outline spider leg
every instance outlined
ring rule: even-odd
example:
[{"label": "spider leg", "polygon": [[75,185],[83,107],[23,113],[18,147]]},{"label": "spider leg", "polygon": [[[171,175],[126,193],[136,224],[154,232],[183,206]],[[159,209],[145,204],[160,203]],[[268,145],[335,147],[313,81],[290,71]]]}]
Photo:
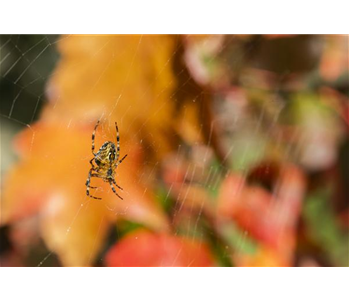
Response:
[{"label": "spider leg", "polygon": [[112,182],[115,184],[116,188],[117,187],[121,190],[123,190],[123,188],[118,185],[115,181],[114,178]]},{"label": "spider leg", "polygon": [[[98,177],[98,174],[92,174],[92,170],[91,168],[88,174],[88,177],[85,185],[87,186],[86,192],[87,196],[88,196],[95,199],[101,200],[102,198],[97,197],[90,195],[90,190],[89,192],[90,187],[90,183],[91,177]],[[94,188],[96,187],[92,187],[90,188]]]},{"label": "spider leg", "polygon": [[96,154],[94,153],[95,145],[95,136],[96,130],[99,124],[100,120],[98,120],[95,126],[94,130],[92,134],[92,153],[95,157]]},{"label": "spider leg", "polygon": [[96,168],[93,163],[93,160],[96,158],[92,158],[89,162],[91,165],[93,170],[96,170]]},{"label": "spider leg", "polygon": [[126,154],[122,159],[118,161],[118,165],[122,163],[122,161],[126,158],[128,154]]},{"label": "spider leg", "polygon": [[111,187],[112,191],[113,189],[114,194],[115,194],[122,200],[124,199],[119,195],[118,194],[112,184],[112,181],[109,181],[109,183]]},{"label": "spider leg", "polygon": [[116,145],[117,149],[116,156],[116,160],[118,160],[120,151],[120,143],[119,132],[117,122],[115,122],[116,130],[116,141],[117,141]]},{"label": "spider leg", "polygon": [[117,122],[115,122],[116,130],[117,136],[116,134],[117,146],[116,144],[117,148],[116,161],[117,161],[119,162],[116,164],[120,164],[127,156],[127,154],[120,160],[119,161],[118,160],[120,153],[120,143],[119,132]]}]

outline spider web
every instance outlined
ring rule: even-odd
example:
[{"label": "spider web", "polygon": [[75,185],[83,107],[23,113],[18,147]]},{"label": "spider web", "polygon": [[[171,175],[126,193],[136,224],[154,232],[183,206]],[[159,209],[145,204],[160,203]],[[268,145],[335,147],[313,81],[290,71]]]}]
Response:
[{"label": "spider web", "polygon": [[[17,132],[26,126],[33,132],[32,144],[35,140],[35,131],[30,125],[37,120],[41,109],[45,102],[45,86],[52,75],[56,64],[60,59],[56,48],[58,41],[64,37],[46,35],[26,36],[17,36],[1,36],[1,79],[0,83],[2,100],[1,111],[2,135],[2,160],[1,171],[3,175],[16,160],[11,147],[11,141]],[[129,64],[129,69],[125,78],[120,94],[116,96],[114,106],[109,109],[110,113],[100,115],[101,120],[107,120],[116,108],[122,97],[132,69],[138,67],[133,63],[143,40],[141,36]],[[207,173],[205,185],[212,190],[217,189],[221,175],[211,166]],[[92,200],[82,196],[81,204],[66,231],[67,237],[74,226],[74,222],[78,218],[81,211],[87,207]],[[200,172],[195,165],[187,165],[185,177],[188,185],[192,184],[196,173]],[[186,230],[196,232],[202,217],[203,209],[202,205],[194,222],[190,221],[187,225]],[[175,202],[172,212],[174,216],[181,212],[188,196],[185,192],[184,194],[179,196],[183,200]],[[157,162],[153,165],[147,166],[147,172],[140,176],[139,181],[150,178],[155,172],[160,162]],[[234,251],[238,251],[244,247],[249,231],[244,231]],[[47,260],[52,256],[53,252],[48,251],[47,254],[40,254],[43,258],[35,265],[40,266],[47,264]],[[178,145],[176,158],[178,162],[185,154],[184,145]],[[181,83],[177,89],[183,93],[187,93],[189,79]],[[110,207],[100,202],[116,215],[127,215],[127,211],[117,211],[115,207]],[[157,76],[159,76],[180,49],[176,48]],[[107,133],[103,128],[96,134],[105,140]],[[230,255],[229,247],[225,246],[222,256],[224,258]],[[176,70],[175,77],[185,72],[184,66]],[[260,126],[260,121],[263,117],[262,112],[260,117],[257,121],[256,132]],[[170,197],[172,185],[166,193],[166,202]],[[203,156],[203,162],[207,159],[209,149],[206,149]],[[166,101],[176,101],[175,92]],[[211,126],[208,143],[210,145],[212,141],[212,126]],[[153,114],[161,113],[161,109],[165,104],[164,102]],[[200,92],[192,101],[197,101],[204,93]],[[139,132],[147,123],[150,118],[150,115],[140,127]],[[235,57],[233,63],[238,62],[243,57]],[[232,150],[233,145],[226,154],[225,161]],[[127,189],[124,193],[126,200],[128,195]],[[102,48],[96,48],[95,53],[99,52]],[[98,187],[92,194],[102,189]],[[98,78],[91,89],[99,82]],[[215,59],[214,54],[209,60]],[[143,164],[149,164],[146,160]],[[100,224],[104,221],[102,217]],[[204,125],[201,124],[201,131]],[[175,231],[175,235],[180,233]]]},{"label": "spider web", "polygon": [[[46,101],[45,88],[48,81],[51,77],[59,60],[59,55],[57,51],[57,43],[66,37],[47,35],[12,36],[4,35],[0,37],[0,60],[1,130],[1,174],[4,175],[16,161],[11,144],[15,135],[27,126],[32,132],[32,143],[35,143],[35,131],[32,127],[33,122],[38,120],[41,110]],[[105,113],[100,116],[101,121],[108,120],[124,95],[124,91],[130,78],[131,69],[139,67],[135,63],[135,58],[139,53],[139,49],[143,40],[142,35],[135,49],[132,49],[133,55],[129,62],[129,69],[125,77],[120,94],[116,95],[114,105]],[[35,257],[31,265],[38,266],[53,265],[58,264],[54,254],[43,245]],[[221,176],[215,167],[211,166],[207,171],[206,179],[204,185],[211,190],[216,190],[220,183]],[[80,205],[66,230],[67,237],[74,227],[75,222],[82,210],[87,208],[93,199],[88,199],[84,194],[80,200]],[[193,238],[203,219],[203,203],[195,219],[189,221],[184,230],[189,236],[189,231],[194,233]],[[195,175],[202,171],[194,164],[188,164],[185,176],[186,182],[182,184],[195,185]],[[148,180],[156,174],[160,161],[156,162],[152,165],[145,160],[146,170],[140,177],[139,182]],[[179,194],[181,201],[175,201],[171,214],[175,216],[181,212],[186,203],[188,193]],[[249,233],[246,229],[238,238],[234,251],[239,252],[249,243],[248,239]],[[175,159],[178,163],[186,154],[185,144],[178,144]],[[253,124],[256,133],[260,132],[264,114],[263,109]],[[100,203],[116,215],[127,215],[128,209],[121,211],[102,202]],[[162,72],[178,52],[180,48],[175,48],[157,76],[161,76]],[[232,248],[224,244],[224,251],[220,254],[222,261],[231,255]],[[96,134],[105,141],[109,132],[101,125]],[[188,93],[188,79],[177,86],[177,91]],[[248,52],[242,52],[241,57],[234,57],[234,61],[228,62],[234,65],[239,63]],[[203,152],[202,161],[206,161],[211,153],[208,146]],[[165,202],[171,198],[172,185],[165,192]],[[208,145],[212,145],[213,125],[209,129]],[[229,155],[235,149],[233,144],[223,158],[223,162],[227,160]],[[180,75],[186,70],[183,66],[175,71],[175,77]],[[149,121],[150,115],[141,125],[138,134]],[[193,103],[203,95],[203,91],[192,98]],[[176,101],[175,91],[166,101]],[[116,232],[112,232],[114,242],[118,237],[118,230],[116,226]],[[165,103],[164,103],[152,114],[159,114]],[[124,201],[127,201],[128,191],[124,190]],[[92,85],[91,89],[95,87],[100,79],[99,77]],[[245,176],[247,171],[242,168],[241,173]],[[100,46],[95,49],[96,54],[101,50]],[[183,233],[177,230],[174,234],[179,235]],[[89,157],[82,157],[81,159],[88,161]],[[92,194],[103,188],[98,188],[91,193]],[[100,227],[103,221],[102,217],[98,226]],[[216,55],[211,55],[210,60],[214,59]],[[200,124],[201,131],[205,124]],[[212,123],[219,122],[215,118]],[[143,142],[140,137],[139,144]],[[80,184],[84,186],[85,180]],[[102,261],[101,254],[98,259]],[[291,145],[288,150],[293,150]],[[121,137],[121,149],[122,147],[122,135]],[[98,227],[96,239],[99,233]],[[113,192],[109,189],[108,194]],[[241,158],[244,160],[244,153]],[[148,92],[144,90],[144,95]],[[221,167],[227,171],[226,167]],[[212,231],[213,240],[215,238]]]}]

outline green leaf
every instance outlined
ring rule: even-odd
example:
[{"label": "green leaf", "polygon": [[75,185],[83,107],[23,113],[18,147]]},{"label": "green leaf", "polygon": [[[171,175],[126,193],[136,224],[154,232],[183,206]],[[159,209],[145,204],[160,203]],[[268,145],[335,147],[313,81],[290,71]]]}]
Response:
[{"label": "green leaf", "polygon": [[349,266],[349,240],[348,233],[342,232],[338,225],[335,214],[333,210],[330,206],[328,200],[330,196],[330,192],[327,190],[321,190],[323,191],[318,191],[307,198],[305,203],[303,213],[309,235],[325,252],[333,263],[337,266]]}]

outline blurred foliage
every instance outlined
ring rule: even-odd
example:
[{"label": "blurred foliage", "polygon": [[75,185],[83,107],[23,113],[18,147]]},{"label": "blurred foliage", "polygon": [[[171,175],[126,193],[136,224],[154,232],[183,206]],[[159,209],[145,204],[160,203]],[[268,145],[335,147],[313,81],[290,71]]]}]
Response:
[{"label": "blurred foliage", "polygon": [[[126,266],[348,266],[349,194],[348,136],[349,108],[348,36],[299,35],[129,36],[72,36],[58,37],[44,36],[13,37],[1,36],[7,66],[1,72],[1,90],[21,88],[18,98],[9,92],[1,93],[5,104],[1,113],[8,121],[28,125],[14,140],[14,149],[19,158],[6,172],[1,188],[1,240],[5,242],[0,254],[0,262],[5,265]],[[100,201],[87,197],[85,184],[91,160],[91,134],[98,119],[101,123],[96,134],[96,149],[106,140],[115,141],[115,120],[119,124],[121,156],[128,154],[127,158],[117,169],[116,182],[123,187],[122,201],[114,195],[108,184],[99,179],[92,180],[93,194],[102,197]],[[29,107],[31,102],[27,93],[34,93],[40,114],[39,118]],[[45,82],[45,95],[42,84],[33,92],[30,82]],[[48,52],[57,50],[60,57],[53,53],[48,63]],[[22,97],[28,97],[28,105],[17,100]],[[12,58],[18,49],[20,54],[18,62]],[[28,40],[35,44],[29,46],[19,44]],[[56,64],[50,76],[46,72]]]}]

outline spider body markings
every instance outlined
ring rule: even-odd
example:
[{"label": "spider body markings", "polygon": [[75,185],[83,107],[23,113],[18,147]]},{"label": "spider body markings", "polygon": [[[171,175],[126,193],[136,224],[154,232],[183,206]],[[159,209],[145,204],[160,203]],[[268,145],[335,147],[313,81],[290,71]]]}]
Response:
[{"label": "spider body markings", "polygon": [[[100,178],[109,183],[114,193],[121,199],[123,199],[116,191],[113,184],[121,190],[123,190],[115,181],[116,169],[121,162],[127,157],[127,153],[123,158],[119,160],[120,150],[120,143],[118,127],[115,121],[116,131],[116,145],[110,141],[105,142],[100,148],[97,153],[94,153],[95,145],[95,134],[100,121],[97,121],[94,130],[92,134],[92,154],[95,156],[90,160],[91,168],[89,171],[87,180],[85,185],[87,186],[86,193],[89,197],[96,199],[103,199],[101,198],[90,195],[90,188],[95,189],[96,187],[90,186],[91,177],[95,177]],[[95,167],[94,162],[96,165]]]}]

